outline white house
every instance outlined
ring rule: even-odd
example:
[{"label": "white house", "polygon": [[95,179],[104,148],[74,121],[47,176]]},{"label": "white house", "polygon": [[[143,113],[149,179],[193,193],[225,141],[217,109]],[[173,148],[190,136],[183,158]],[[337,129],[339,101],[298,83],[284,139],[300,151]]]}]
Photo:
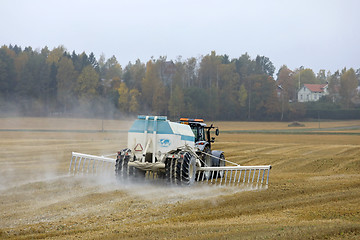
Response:
[{"label": "white house", "polygon": [[304,84],[304,85],[298,92],[298,102],[303,102],[318,101],[321,97],[329,94],[328,91],[328,84]]}]

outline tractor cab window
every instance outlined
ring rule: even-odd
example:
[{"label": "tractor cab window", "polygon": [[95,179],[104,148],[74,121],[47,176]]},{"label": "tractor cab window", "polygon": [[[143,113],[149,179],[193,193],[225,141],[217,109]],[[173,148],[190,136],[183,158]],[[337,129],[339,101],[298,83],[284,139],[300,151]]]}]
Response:
[{"label": "tractor cab window", "polygon": [[195,142],[200,141],[205,141],[205,135],[204,128],[201,127],[196,125],[192,125],[191,128],[195,136]]},{"label": "tractor cab window", "polygon": [[200,127],[199,128],[199,141],[205,141],[205,135],[204,128]]}]

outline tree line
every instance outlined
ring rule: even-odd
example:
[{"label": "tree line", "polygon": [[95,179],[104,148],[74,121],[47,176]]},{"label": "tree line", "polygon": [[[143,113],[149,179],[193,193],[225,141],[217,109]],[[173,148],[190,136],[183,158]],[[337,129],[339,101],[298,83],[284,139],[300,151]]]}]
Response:
[{"label": "tree line", "polygon": [[[0,47],[0,112],[10,112],[16,109],[20,115],[35,116],[79,116],[120,117],[126,115],[148,114],[165,115],[173,119],[181,117],[199,117],[211,120],[292,120],[304,117],[307,108],[311,108],[318,103],[323,107],[334,107],[345,109],[359,107],[357,88],[360,77],[360,69],[343,69],[332,74],[321,69],[316,76],[313,71],[302,67],[292,70],[283,65],[274,78],[275,68],[268,57],[258,55],[253,59],[246,53],[237,58],[230,59],[228,55],[217,55],[215,51],[199,58],[169,60],[165,57],[153,58],[144,63],[139,60],[122,67],[114,56],[107,59],[102,54],[98,60],[93,54],[68,52],[63,45],[50,50],[46,46],[40,50],[34,50],[30,47],[22,48],[18,46],[4,46]],[[325,83],[329,83],[329,95],[315,104],[303,104],[297,102],[297,92],[304,83]]]}]

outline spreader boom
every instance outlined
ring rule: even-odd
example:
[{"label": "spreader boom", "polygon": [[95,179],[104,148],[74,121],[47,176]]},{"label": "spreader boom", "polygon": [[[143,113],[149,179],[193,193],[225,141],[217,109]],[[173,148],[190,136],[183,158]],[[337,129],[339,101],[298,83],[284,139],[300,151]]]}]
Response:
[{"label": "spreader boom", "polygon": [[82,173],[86,172],[87,173],[98,173],[99,171],[99,167],[101,172],[105,169],[109,167],[113,170],[114,165],[116,161],[116,159],[111,158],[103,156],[99,156],[93,155],[74,152],[72,152],[72,155],[70,164],[69,168],[69,172],[74,174],[82,172]]},{"label": "spreader boom", "polygon": [[[255,182],[263,184],[265,179],[265,184],[268,186],[270,169],[272,168],[270,164],[261,166],[235,166],[213,167],[201,167],[197,168],[197,181],[201,181],[210,183],[215,184],[224,185],[246,183],[253,183]],[[207,174],[198,174],[202,172]],[[266,181],[265,178],[265,173],[266,175]],[[208,176],[207,178],[204,176]]]}]

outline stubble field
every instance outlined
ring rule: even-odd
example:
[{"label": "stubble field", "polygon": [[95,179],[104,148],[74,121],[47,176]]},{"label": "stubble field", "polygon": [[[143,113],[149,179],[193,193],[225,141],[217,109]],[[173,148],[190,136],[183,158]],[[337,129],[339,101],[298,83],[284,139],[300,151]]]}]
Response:
[{"label": "stubble field", "polygon": [[226,159],[245,165],[272,165],[269,186],[260,188],[222,187],[199,185],[188,188],[169,187],[157,184],[123,184],[114,180],[112,172],[107,176],[69,176],[68,170],[72,150],[92,154],[106,154],[113,153],[126,146],[127,130],[133,121],[36,118],[0,118],[0,239],[132,239],[356,239],[360,239],[360,121],[322,122],[319,129],[319,122],[306,123],[304,128],[289,128],[287,123],[247,122],[219,122],[215,124],[223,131],[217,138],[213,149],[225,150]]}]

